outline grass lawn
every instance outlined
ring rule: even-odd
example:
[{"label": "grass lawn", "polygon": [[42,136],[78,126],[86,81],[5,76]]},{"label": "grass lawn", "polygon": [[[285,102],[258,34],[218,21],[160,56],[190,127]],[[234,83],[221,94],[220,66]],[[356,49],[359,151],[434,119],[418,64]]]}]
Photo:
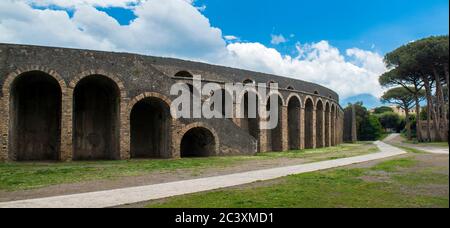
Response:
[{"label": "grass lawn", "polygon": [[424,146],[439,147],[448,148],[449,146],[448,142],[435,142],[425,143],[411,142],[407,142],[410,143],[415,144],[420,146]]},{"label": "grass lawn", "polygon": [[354,144],[344,144],[334,147],[323,148],[317,149],[309,149],[298,151],[278,152],[260,153],[256,156],[264,158],[300,158],[307,159],[312,162],[316,162],[326,160],[331,160],[349,157],[378,152],[380,150],[371,142],[359,142]]},{"label": "grass lawn", "polygon": [[419,142],[415,140],[409,140],[402,136],[404,139],[403,143],[409,144],[413,144],[417,146],[422,146],[439,147],[448,148],[449,146],[448,142],[431,142],[425,143]]},{"label": "grass lawn", "polygon": [[211,157],[209,158],[194,158],[163,160],[140,160],[118,161],[79,162],[57,163],[0,163],[0,190],[9,191],[13,191],[40,188],[52,185],[67,183],[72,183],[96,180],[121,178],[121,177],[145,175],[152,172],[182,170],[186,169],[201,170],[217,167],[227,167],[237,165],[259,160],[268,160],[282,158],[303,158],[308,162],[340,158],[370,153],[377,152],[377,148],[373,144],[367,143],[359,143],[357,144],[345,144],[335,147],[310,150],[270,153],[262,153],[255,156]]},{"label": "grass lawn", "polygon": [[405,144],[397,144],[393,145],[407,152],[412,153],[419,154],[428,153],[422,150],[416,149],[418,148],[413,148],[405,146],[401,146]]},{"label": "grass lawn", "polygon": [[298,207],[305,208],[330,207],[335,208],[348,207],[352,208],[379,207],[449,207],[448,189],[449,179],[448,173],[442,172],[441,168],[420,168],[420,162],[411,157],[384,162],[370,168],[341,169],[296,175],[267,182],[261,182],[240,187],[171,198],[159,201],[151,202],[147,207],[165,208],[169,207],[184,208],[255,208],[259,207],[268,208],[275,208]]}]

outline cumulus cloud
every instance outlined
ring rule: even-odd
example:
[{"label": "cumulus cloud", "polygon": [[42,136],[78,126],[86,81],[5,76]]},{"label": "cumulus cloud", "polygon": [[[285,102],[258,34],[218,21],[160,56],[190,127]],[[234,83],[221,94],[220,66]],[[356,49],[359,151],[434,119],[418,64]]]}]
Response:
[{"label": "cumulus cloud", "polygon": [[[25,0],[30,4],[36,6],[43,6],[41,7],[50,6],[57,6],[65,8],[71,8],[82,5],[87,5],[99,7],[118,7],[129,8],[133,6],[138,5],[146,1],[147,0]],[[185,0],[191,2],[193,1],[187,0]]]},{"label": "cumulus cloud", "polygon": [[282,34],[278,35],[276,35],[272,34],[271,36],[272,40],[271,38],[271,44],[275,45],[279,45],[279,44],[288,42],[288,41]]},{"label": "cumulus cloud", "polygon": [[[374,53],[365,52],[361,50],[353,49],[345,55],[341,54],[337,48],[333,47],[326,41],[301,46],[297,45],[298,55],[293,57],[288,55],[284,56],[275,49],[266,47],[259,43],[236,43],[228,45],[228,49],[233,56],[232,65],[253,70],[262,71],[299,79],[315,82],[336,90],[343,98],[364,93],[369,93],[378,97],[382,95],[382,90],[378,83],[378,76],[386,70],[382,61],[382,57]],[[353,58],[358,64],[346,61],[349,57]]]},{"label": "cumulus cloud", "polygon": [[[81,48],[111,51],[123,51],[151,55],[177,57],[264,72],[315,82],[331,88],[338,92],[343,98],[363,93],[369,93],[379,97],[382,91],[378,83],[377,77],[386,70],[381,56],[376,53],[355,48],[349,49],[342,53],[326,41],[308,44],[296,44],[297,55],[283,55],[277,50],[258,43],[243,42],[236,36],[224,36],[219,28],[215,28],[196,6],[194,0],[41,0],[1,0],[0,5],[0,42]],[[128,25],[121,25],[113,18],[95,7],[119,7],[131,9],[137,18]],[[71,18],[65,10],[57,10],[51,7],[35,9],[36,3],[40,6],[57,6],[61,8],[72,8],[74,13]],[[274,44],[278,44],[288,41],[281,34],[273,38]]]},{"label": "cumulus cloud", "polygon": [[239,39],[239,38],[233,35],[228,35],[224,36],[225,39],[229,41],[234,41]]},{"label": "cumulus cloud", "polygon": [[[93,6],[97,4],[86,4],[74,5],[75,9],[73,17],[69,17],[66,11],[46,9],[44,10],[32,8],[26,1],[2,0],[0,4],[0,41],[5,42],[81,48],[90,48],[104,50],[134,52],[138,53],[195,59],[197,60],[206,59],[215,60],[226,52],[226,43],[223,39],[220,29],[212,27],[208,19],[201,14],[193,5],[191,1],[179,0],[147,0],[136,6],[133,10],[137,18],[128,25],[122,26],[113,18]],[[78,0],[82,2],[90,2],[95,0]],[[60,7],[65,6],[62,1]]]}]

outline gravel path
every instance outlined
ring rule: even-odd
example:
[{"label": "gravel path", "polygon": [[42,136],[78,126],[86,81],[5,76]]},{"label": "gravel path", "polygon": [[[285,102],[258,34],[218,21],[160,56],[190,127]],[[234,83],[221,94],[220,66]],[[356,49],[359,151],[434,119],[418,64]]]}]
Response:
[{"label": "gravel path", "polygon": [[9,202],[0,203],[0,208],[98,208],[111,207],[123,205],[187,194],[235,186],[274,179],[290,175],[305,173],[356,164],[395,156],[407,153],[397,148],[382,142],[374,142],[380,148],[380,152],[371,154],[353,157],[319,162],[285,167],[253,171],[198,179],[136,187],[87,193],[52,197]]}]

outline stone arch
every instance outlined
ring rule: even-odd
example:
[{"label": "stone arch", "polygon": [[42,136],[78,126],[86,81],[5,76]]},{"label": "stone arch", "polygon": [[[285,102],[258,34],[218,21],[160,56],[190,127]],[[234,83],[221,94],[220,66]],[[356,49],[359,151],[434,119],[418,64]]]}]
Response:
[{"label": "stone arch", "polygon": [[318,97],[316,97],[315,101],[315,105],[316,109],[319,102],[322,103],[323,107],[325,104],[325,103],[322,98]]},{"label": "stone arch", "polygon": [[299,103],[300,103],[300,107],[305,107],[303,106],[304,102],[303,99],[296,93],[291,93],[286,100],[286,101],[287,106],[291,100],[292,99],[294,98],[298,99]]},{"label": "stone arch", "polygon": [[131,110],[134,105],[140,101],[146,98],[158,98],[168,106],[170,107],[172,103],[171,99],[168,97],[159,93],[153,92],[144,92],[146,93],[142,93],[131,100],[128,106],[128,109]]},{"label": "stone arch", "polygon": [[183,128],[180,134],[180,143],[179,141],[180,149],[180,157],[200,157],[215,156],[219,154],[220,142],[217,132],[212,128],[206,124],[202,123],[193,123]]},{"label": "stone arch", "polygon": [[120,141],[121,129],[125,126],[120,122],[123,117],[120,110],[127,107],[121,103],[127,99],[124,85],[118,77],[100,70],[86,71],[74,78],[70,84],[72,90],[73,104],[73,158],[76,160],[121,159],[120,148]]},{"label": "stone arch", "polygon": [[[234,102],[233,99],[233,95],[223,88],[220,89],[216,90],[213,93],[210,98],[212,99],[216,94],[216,93],[220,93],[221,95],[221,104],[219,108],[218,109],[223,118],[231,119],[233,115],[233,106]],[[231,101],[232,102],[232,106],[231,107],[227,107],[227,102],[226,104],[227,99]],[[227,118],[227,113],[229,117]],[[216,109],[218,108],[213,107]]]},{"label": "stone arch", "polygon": [[326,147],[330,147],[331,145],[331,110],[330,103],[327,101],[326,100],[325,107],[325,130],[325,145]]},{"label": "stone arch", "polygon": [[120,94],[120,98],[123,100],[127,100],[127,92],[125,88],[124,84],[120,78],[114,74],[103,70],[89,70],[81,73],[74,77],[69,84],[69,89],[70,87],[73,91],[80,81],[87,77],[95,75],[99,75],[105,77],[106,77],[114,82],[119,90]]},{"label": "stone arch", "polygon": [[192,75],[189,71],[183,70],[182,71],[178,71],[174,76],[176,77],[187,78],[193,78],[193,73]]},{"label": "stone arch", "polygon": [[276,95],[280,97],[278,98],[280,98],[282,102],[281,104],[282,106],[286,106],[287,105],[286,100],[282,94],[278,91],[270,91],[265,102],[267,104],[269,100],[272,95]]},{"label": "stone arch", "polygon": [[167,158],[171,157],[171,153],[170,149],[171,145],[171,126],[173,121],[170,112],[171,100],[163,95],[156,93],[147,92],[135,97],[130,103],[129,108],[130,138],[130,149],[131,158]]},{"label": "stone arch", "polygon": [[272,84],[275,84],[276,82],[272,80],[269,80],[266,84],[268,88],[273,88]]},{"label": "stone arch", "polygon": [[255,85],[256,84],[254,80],[250,78],[248,78],[246,79],[242,82],[244,85]]},{"label": "stone arch", "polygon": [[[240,122],[240,127],[244,130],[246,131],[257,140],[259,141],[260,133],[260,114],[259,116],[260,108],[260,97],[256,91],[257,90],[249,90],[245,91],[240,101],[239,102],[241,106],[240,110],[244,111],[243,112],[243,117]],[[249,102],[250,101],[250,97],[254,97],[249,95],[250,93],[254,94],[258,102],[256,102],[255,107],[252,107]],[[256,108],[255,113],[250,113],[250,108]]]},{"label": "stone arch", "polygon": [[63,151],[62,147],[67,143],[64,137],[65,133],[64,129],[65,125],[62,119],[62,111],[65,104],[65,96],[67,88],[65,82],[57,72],[44,67],[33,66],[16,70],[8,75],[3,85],[4,112],[5,120],[8,124],[4,132],[9,132],[8,138],[9,143],[8,148],[10,160],[26,161],[47,160],[60,160],[62,156]]},{"label": "stone arch", "polygon": [[251,87],[253,88],[246,88],[243,90],[238,94],[237,95],[236,102],[239,103],[243,101],[245,95],[250,92],[256,94],[258,99],[259,105],[264,105],[265,103],[265,102],[262,97],[260,97],[258,92],[255,88]]},{"label": "stone arch", "polygon": [[304,107],[305,105],[305,119],[304,123],[305,127],[305,147],[306,149],[310,149],[315,147],[315,134],[314,136],[315,128],[315,113],[314,115],[315,110],[315,106],[312,98],[308,96],[308,97],[305,98]]},{"label": "stone arch", "polygon": [[288,98],[287,102],[288,110],[288,138],[289,142],[288,142],[290,151],[291,150],[297,150],[301,148],[300,136],[301,122],[300,115],[301,117],[301,99],[298,95],[294,94],[293,94]]},{"label": "stone arch", "polygon": [[319,98],[317,101],[316,106],[316,148],[321,148],[325,146],[324,123],[325,122],[324,119],[325,118],[324,113],[324,104],[322,100],[322,99]]},{"label": "stone arch", "polygon": [[33,65],[34,66],[29,66],[22,68],[20,68],[9,74],[7,76],[3,84],[2,91],[4,97],[9,97],[11,86],[15,79],[21,75],[28,72],[33,72],[33,71],[46,73],[47,74],[55,79],[58,83],[61,88],[63,94],[65,94],[67,89],[67,86],[65,82],[62,78],[59,73],[56,72],[56,71],[46,67]]},{"label": "stone arch", "polygon": [[336,146],[336,114],[336,107],[334,103],[332,103],[331,108],[331,144],[332,146]]},{"label": "stone arch", "polygon": [[275,93],[270,93],[267,99],[266,104],[266,111],[271,111],[270,102],[270,98],[274,96],[278,97],[277,98],[278,106],[277,114],[278,112],[278,122],[277,126],[273,129],[271,129],[267,130],[267,137],[268,151],[283,151],[283,126],[282,122],[283,120],[282,116],[283,112],[282,111],[284,106],[285,106],[283,102],[284,100],[280,93],[279,93],[273,92]]}]

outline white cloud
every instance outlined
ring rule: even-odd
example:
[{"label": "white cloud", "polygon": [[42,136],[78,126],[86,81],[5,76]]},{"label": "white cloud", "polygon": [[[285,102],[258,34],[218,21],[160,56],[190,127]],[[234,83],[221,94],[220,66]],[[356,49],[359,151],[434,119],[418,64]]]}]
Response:
[{"label": "white cloud", "polygon": [[278,35],[276,35],[272,34],[271,36],[272,40],[271,38],[271,43],[274,45],[279,45],[279,44],[288,42],[288,41],[282,34]]},{"label": "white cloud", "polygon": [[212,27],[208,19],[201,14],[191,3],[184,0],[148,0],[135,7],[133,10],[137,18],[128,25],[122,26],[113,18],[89,4],[74,5],[76,9],[72,19],[65,11],[33,9],[23,1],[3,0],[0,3],[0,41],[7,42],[81,48],[88,48],[105,50],[135,52],[143,54],[162,55],[166,56],[188,58],[200,60],[215,60],[221,55],[226,54],[226,43],[223,39],[220,29]]},{"label": "white cloud", "polygon": [[207,6],[206,5],[203,5],[195,7],[200,11],[202,12],[206,10],[207,8]]},{"label": "white cloud", "polygon": [[[124,1],[114,0],[101,1],[97,0],[1,0],[0,5],[0,42],[44,45],[114,51],[121,51],[160,56],[178,57],[276,74],[318,83],[331,88],[338,92],[342,98],[364,93],[380,96],[382,91],[378,83],[378,75],[386,70],[381,56],[376,53],[355,48],[346,50],[344,54],[325,41],[309,44],[297,44],[297,53],[293,55],[283,55],[275,49],[267,47],[260,43],[241,42],[238,37],[230,35],[224,37],[221,30],[212,26],[207,18],[197,9],[193,0],[128,0]],[[131,7],[137,17],[128,25],[120,25],[116,20],[105,13],[98,10],[94,6]],[[30,2],[65,7],[71,7],[75,10],[72,19],[64,10],[40,10],[30,7]],[[274,41],[278,44],[288,41],[280,34]]]},{"label": "white cloud", "polygon": [[356,64],[358,64],[363,68],[373,72],[383,73],[386,69],[386,67],[383,61],[383,57],[376,53],[369,51],[362,50],[357,48],[351,48],[353,49],[348,49],[346,52],[349,57],[354,57],[355,59]]},{"label": "white cloud", "polygon": [[[231,65],[258,71],[262,71],[299,79],[315,82],[335,90],[344,98],[355,95],[365,93],[369,93],[378,97],[382,95],[382,89],[378,83],[378,76],[386,70],[383,64],[382,58],[377,54],[354,49],[348,50],[347,56],[342,55],[337,48],[331,47],[327,41],[323,41],[309,45],[298,46],[298,56],[284,56],[276,50],[272,48],[268,48],[259,43],[236,43],[228,45],[228,49],[233,57]],[[361,64],[360,66],[352,62],[346,61],[346,57],[352,57]]]},{"label": "white cloud", "polygon": [[[100,7],[121,7],[128,8],[133,6],[138,5],[148,0],[27,0],[25,1],[36,6],[57,6],[65,8],[72,8],[77,6],[86,5]],[[188,1],[190,0],[185,0]]]},{"label": "white cloud", "polygon": [[231,41],[240,39],[238,37],[231,35],[228,35],[224,36],[225,39]]}]

